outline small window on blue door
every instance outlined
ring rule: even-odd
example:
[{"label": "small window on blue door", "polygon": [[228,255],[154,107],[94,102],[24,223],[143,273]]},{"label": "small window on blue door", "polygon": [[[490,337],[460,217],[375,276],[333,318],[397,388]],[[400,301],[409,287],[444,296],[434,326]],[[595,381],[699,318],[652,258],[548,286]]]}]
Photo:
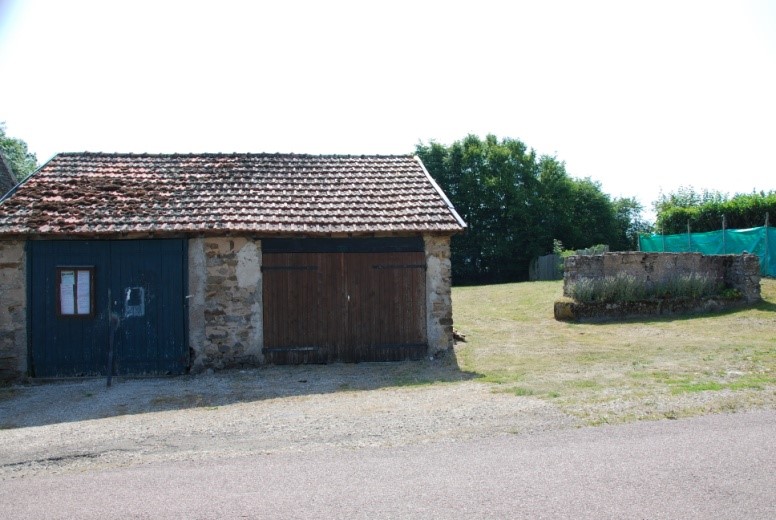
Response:
[{"label": "small window on blue door", "polygon": [[125,296],[125,318],[134,317],[141,317],[145,315],[145,289],[142,287],[131,287],[126,289]]},{"label": "small window on blue door", "polygon": [[94,318],[94,266],[64,266],[57,268],[57,312],[59,318]]}]

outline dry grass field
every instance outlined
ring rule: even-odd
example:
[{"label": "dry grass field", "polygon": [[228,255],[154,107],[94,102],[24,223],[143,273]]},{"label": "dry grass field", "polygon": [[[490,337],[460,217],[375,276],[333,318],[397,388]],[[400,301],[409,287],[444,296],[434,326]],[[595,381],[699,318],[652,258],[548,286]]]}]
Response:
[{"label": "dry grass field", "polygon": [[562,282],[538,282],[453,288],[455,326],[468,340],[456,346],[456,360],[461,370],[479,375],[482,382],[492,384],[495,391],[547,400],[589,425],[645,419],[674,418],[717,412],[776,406],[776,279],[762,279],[763,301],[752,308],[730,312],[675,318],[647,319],[616,323],[582,324],[559,322],[553,319],[553,302],[562,294]]}]

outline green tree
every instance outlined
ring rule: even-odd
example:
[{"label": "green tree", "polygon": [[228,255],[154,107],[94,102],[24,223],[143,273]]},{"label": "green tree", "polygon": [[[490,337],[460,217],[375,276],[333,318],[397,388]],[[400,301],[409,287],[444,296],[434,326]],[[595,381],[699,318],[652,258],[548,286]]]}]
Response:
[{"label": "green tree", "polygon": [[569,248],[578,249],[595,244],[608,244],[614,249],[612,242],[616,240],[617,232],[614,207],[609,196],[602,191],[600,184],[588,178],[572,181],[571,199],[567,202],[570,207],[570,236],[561,239]]},{"label": "green tree", "polygon": [[456,283],[480,283],[527,279],[529,262],[535,257],[552,251],[554,238],[569,247],[578,249],[601,243],[622,245],[626,249],[625,239],[619,240],[620,228],[616,209],[608,195],[603,193],[599,184],[589,179],[576,180],[568,176],[564,163],[551,156],[536,157],[536,153],[519,140],[488,135],[484,140],[473,134],[447,147],[434,142],[418,145],[415,150],[434,178],[445,191],[469,227],[465,234],[454,237],[452,245],[452,260]]},{"label": "green tree", "polygon": [[635,197],[626,197],[624,198],[614,198],[613,203],[615,214],[615,223],[617,230],[617,241],[610,244],[611,250],[634,250],[638,249],[638,235],[644,233],[651,233],[653,229],[653,225],[643,218],[643,207]]},{"label": "green tree", "polygon": [[654,209],[657,214],[672,208],[692,208],[711,203],[721,203],[727,201],[729,197],[725,194],[714,190],[709,190],[697,191],[693,188],[688,186],[681,186],[674,192],[670,192],[667,194],[661,192],[657,200],[653,204]]},{"label": "green tree", "polygon": [[490,134],[483,140],[476,136],[470,135],[448,147],[434,142],[417,145],[416,151],[434,178],[446,192],[469,227],[466,233],[454,239],[452,257],[457,281],[468,283],[508,281],[524,277],[530,258],[543,252],[544,246],[537,243],[534,237],[540,233],[538,214],[538,166],[535,153],[518,140],[509,138],[501,140]]},{"label": "green tree", "polygon": [[17,180],[21,180],[25,178],[37,169],[38,165],[36,155],[28,150],[26,142],[17,138],[6,136],[5,122],[0,122],[0,151],[3,155],[10,166]]},{"label": "green tree", "polygon": [[686,233],[688,222],[692,232],[716,231],[722,228],[722,220],[725,219],[726,227],[732,229],[744,229],[764,225],[766,212],[771,215],[776,214],[776,191],[745,194],[737,194],[732,197],[715,191],[696,191],[692,188],[682,187],[677,192],[661,195],[654,205],[657,214],[656,229],[666,234]]}]

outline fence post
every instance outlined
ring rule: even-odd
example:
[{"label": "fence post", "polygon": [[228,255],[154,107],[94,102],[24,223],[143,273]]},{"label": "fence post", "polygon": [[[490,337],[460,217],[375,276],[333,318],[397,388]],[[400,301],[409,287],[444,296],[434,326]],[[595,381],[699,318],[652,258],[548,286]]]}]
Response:
[{"label": "fence post", "polygon": [[769,225],[769,212],[766,212],[765,221],[765,229],[764,227],[765,234],[765,238],[764,242],[765,248],[764,260],[765,268],[765,273],[768,275],[770,266],[770,256],[769,233],[768,229]]},{"label": "fence post", "polygon": [[687,227],[688,247],[688,252],[692,252],[692,248],[691,233],[690,221],[688,219],[687,223]]},{"label": "fence post", "polygon": [[661,226],[661,230],[662,248],[662,252],[665,253],[665,239],[664,228],[665,227]]},{"label": "fence post", "polygon": [[726,254],[726,217],[724,214],[722,217],[722,236],[723,254]]}]

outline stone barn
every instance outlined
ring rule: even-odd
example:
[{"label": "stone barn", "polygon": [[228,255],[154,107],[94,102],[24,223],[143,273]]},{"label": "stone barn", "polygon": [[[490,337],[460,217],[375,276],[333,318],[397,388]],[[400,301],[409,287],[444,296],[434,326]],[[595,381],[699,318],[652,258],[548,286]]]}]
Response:
[{"label": "stone barn", "polygon": [[450,236],[465,229],[465,224],[416,156],[324,156],[289,154],[134,154],[64,153],[53,158],[0,202],[0,379],[82,376],[108,373],[108,349],[113,347],[113,372],[120,374],[175,374],[266,363],[314,363],[404,360],[439,354],[452,346]]}]

